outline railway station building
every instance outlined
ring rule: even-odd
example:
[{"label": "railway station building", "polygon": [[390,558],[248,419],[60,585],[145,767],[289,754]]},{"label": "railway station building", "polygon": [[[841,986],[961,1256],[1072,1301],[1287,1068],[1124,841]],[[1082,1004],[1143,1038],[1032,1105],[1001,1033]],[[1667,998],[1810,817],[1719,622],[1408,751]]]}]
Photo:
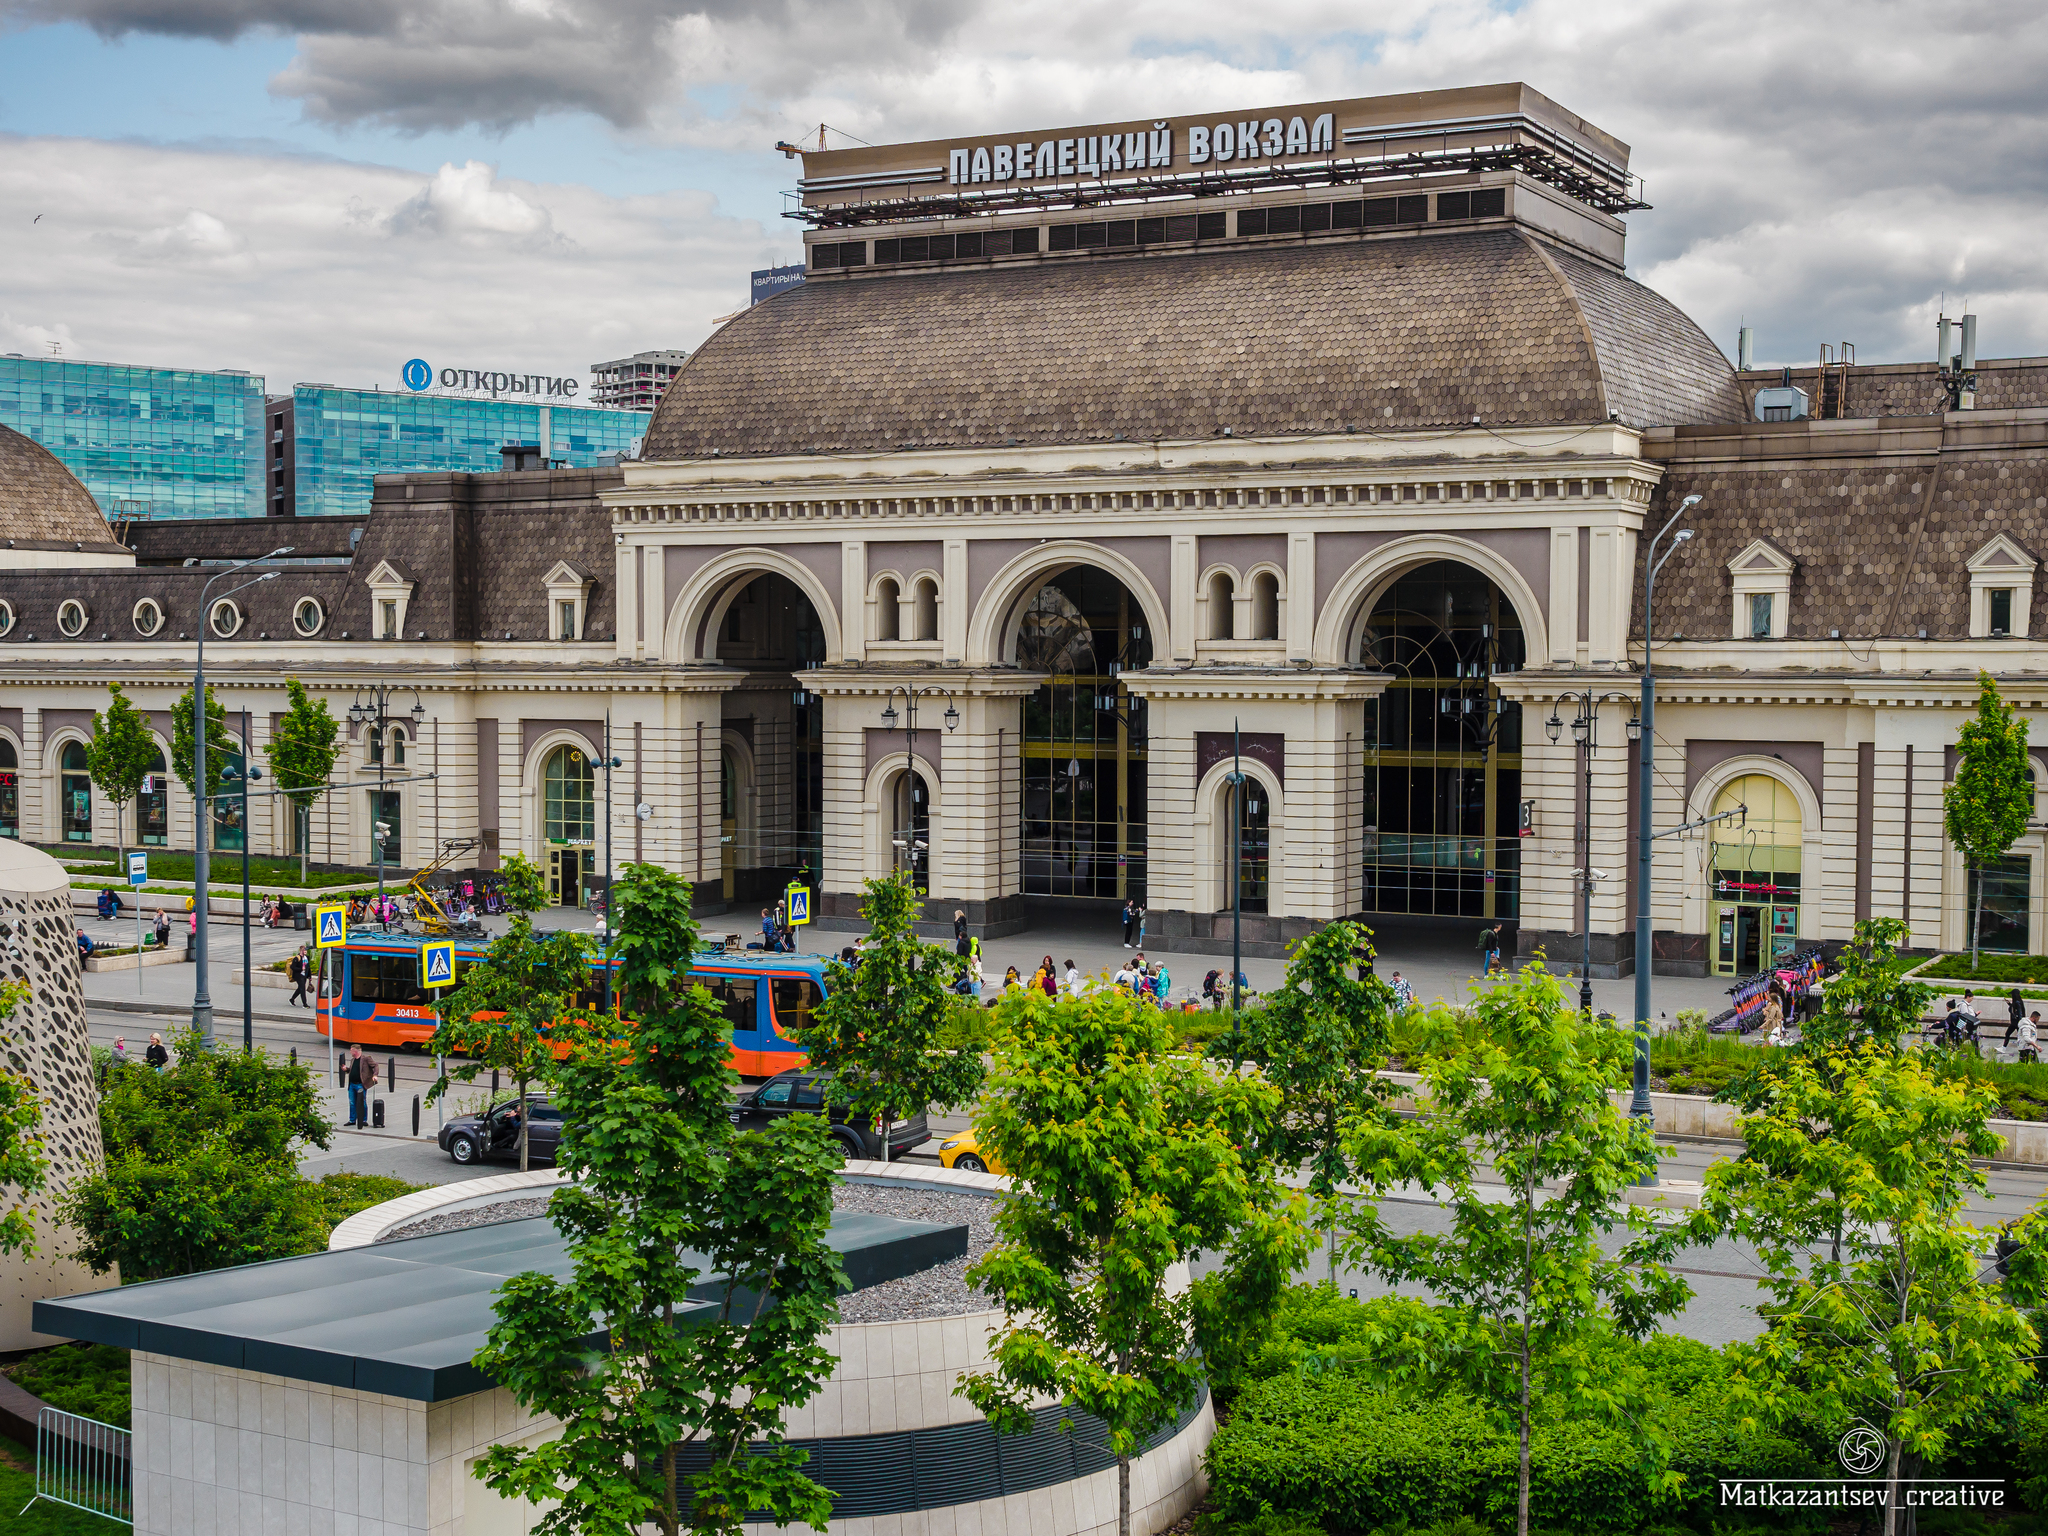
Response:
[{"label": "railway station building", "polygon": [[[516,847],[548,867],[566,901],[598,875],[607,802],[615,858],[654,858],[698,880],[703,901],[759,902],[801,874],[827,923],[851,923],[864,879],[909,867],[939,932],[958,908],[985,935],[1143,900],[1150,948],[1226,953],[1234,899],[1257,954],[1337,917],[1361,916],[1387,938],[1505,924],[1518,952],[1634,969],[1635,696],[1645,655],[1644,546],[1696,494],[1655,596],[1657,830],[1743,804],[1744,823],[1658,842],[1652,889],[1657,970],[1742,975],[1791,948],[1846,939],[1859,916],[1904,915],[1922,948],[1961,943],[1974,882],[1941,834],[1941,791],[1983,667],[2028,714],[2048,697],[2031,608],[2048,521],[2048,359],[1740,368],[1671,302],[1626,275],[1625,220],[1644,206],[1622,142],[1524,85],[1509,85],[805,154],[806,282],[734,316],[688,358],[658,404],[640,458],[612,468],[380,476],[367,517],[143,530],[110,551],[103,519],[18,446],[0,456],[0,497],[35,481],[40,532],[1,554],[0,747],[16,763],[12,836],[112,843],[109,808],[77,799],[69,761],[112,677],[167,727],[201,625],[217,693],[261,745],[293,675],[343,708],[373,687],[418,689],[422,718],[351,732],[353,762],[435,772],[374,807],[359,789],[313,812],[314,858],[366,863],[379,820],[402,864],[469,838],[482,868]],[[2048,848],[2033,832],[1983,881],[1996,946],[2047,949]],[[199,588],[224,563],[295,543],[278,579],[202,607]],[[189,847],[190,809],[172,784],[163,835]],[[283,853],[290,829],[259,811],[247,835]],[[60,563],[96,527],[102,565]]]}]

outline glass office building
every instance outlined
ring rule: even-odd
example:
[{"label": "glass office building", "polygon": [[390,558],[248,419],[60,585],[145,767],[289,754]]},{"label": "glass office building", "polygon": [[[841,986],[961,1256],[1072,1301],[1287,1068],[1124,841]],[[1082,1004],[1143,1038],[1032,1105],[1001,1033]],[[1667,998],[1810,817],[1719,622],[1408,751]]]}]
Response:
[{"label": "glass office building", "polygon": [[0,421],[51,451],[79,477],[110,519],[257,516],[264,515],[264,380],[247,372],[182,370],[10,355],[0,358]]},{"label": "glass office building", "polygon": [[295,511],[298,516],[367,513],[376,474],[412,471],[495,471],[504,467],[501,449],[519,445],[545,446],[545,458],[567,467],[595,467],[603,456],[630,452],[646,431],[651,412],[299,385],[293,394]]}]

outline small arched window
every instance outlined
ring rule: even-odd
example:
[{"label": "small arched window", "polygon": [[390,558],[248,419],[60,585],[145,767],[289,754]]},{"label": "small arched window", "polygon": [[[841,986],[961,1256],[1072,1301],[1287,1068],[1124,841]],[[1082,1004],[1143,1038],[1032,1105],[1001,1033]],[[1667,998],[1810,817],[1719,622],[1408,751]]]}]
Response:
[{"label": "small arched window", "polygon": [[92,839],[93,788],[86,749],[80,741],[72,740],[63,747],[60,756],[60,822],[63,841],[89,843]]},{"label": "small arched window", "polygon": [[1206,638],[1213,640],[1228,640],[1234,637],[1234,583],[1229,573],[1218,570],[1210,576],[1207,592],[1208,613]]},{"label": "small arched window", "polygon": [[215,634],[223,638],[234,636],[242,626],[243,616],[239,605],[231,598],[222,598],[215,601],[210,611],[209,622]]},{"label": "small arched window", "polygon": [[880,641],[894,641],[900,639],[900,589],[894,578],[884,577],[876,584],[876,639]]},{"label": "small arched window", "polygon": [[1278,577],[1270,572],[1262,572],[1254,577],[1252,589],[1252,638],[1259,640],[1277,640],[1279,636],[1278,591]]},{"label": "small arched window", "polygon": [[915,588],[915,639],[922,641],[936,640],[938,636],[938,618],[937,613],[938,591],[936,582],[927,577],[918,581]]}]

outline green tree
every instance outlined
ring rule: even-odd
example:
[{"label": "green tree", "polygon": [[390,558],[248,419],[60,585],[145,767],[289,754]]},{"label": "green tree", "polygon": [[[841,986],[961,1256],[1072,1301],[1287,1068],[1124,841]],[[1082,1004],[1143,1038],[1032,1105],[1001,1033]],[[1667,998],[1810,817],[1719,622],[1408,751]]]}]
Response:
[{"label": "green tree", "polygon": [[1971,911],[1971,952],[1973,969],[1978,964],[1985,867],[2001,858],[2024,833],[2033,810],[2034,793],[2028,749],[2029,726],[2003,701],[1994,678],[1980,670],[1978,710],[1958,733],[1956,774],[1944,792],[1944,829],[1976,877],[1977,895]]},{"label": "green tree", "polygon": [[1771,1291],[1770,1327],[1753,1342],[1731,1345],[1731,1394],[1753,1423],[1781,1424],[1800,1416],[1842,1426],[1859,1417],[1885,1434],[1892,1496],[1885,1509],[1886,1536],[1898,1531],[1901,1483],[1912,1479],[1911,1461],[1940,1461],[1962,1431],[2032,1379],[2036,1334],[2020,1304],[2038,1304],[2043,1241],[2033,1232],[2013,1285],[1988,1282],[1983,1254],[1994,1235],[1963,1220],[1965,1202],[1985,1189],[1984,1176],[1969,1160],[1995,1154],[1999,1144],[1985,1124],[1998,1102],[1993,1086],[1943,1071],[1919,1054],[1863,1039],[1786,1063],[1764,1108],[1740,1122],[1749,1156],[1717,1162],[1707,1171],[1704,1204],[1670,1240],[1704,1243],[1732,1237],[1753,1248]]},{"label": "green tree", "polygon": [[[1032,1404],[1048,1395],[1103,1419],[1118,1466],[1119,1536],[1129,1536],[1130,1462],[1151,1435],[1195,1399],[1206,1352],[1230,1347],[1270,1313],[1313,1241],[1301,1198],[1280,1188],[1271,1164],[1241,1150],[1274,1129],[1281,1093],[1255,1076],[1221,1073],[1175,1052],[1173,1029],[1161,1011],[1117,988],[1052,998],[1015,992],[1000,1005],[992,1071],[977,1118],[979,1139],[1012,1178],[1012,1195],[994,1215],[999,1242],[968,1271],[969,1282],[996,1295],[1006,1313],[989,1350],[993,1370],[966,1377],[958,1388],[1002,1432],[1029,1431]],[[1217,1270],[1181,1290],[1175,1273],[1198,1249],[1221,1257]]]},{"label": "green tree", "polygon": [[[1396,1006],[1392,989],[1374,974],[1353,975],[1358,962],[1373,955],[1369,930],[1358,924],[1338,921],[1295,943],[1282,986],[1266,998],[1264,1008],[1237,1010],[1231,1031],[1217,1040],[1211,1054],[1254,1065],[1282,1095],[1280,1117],[1260,1148],[1282,1171],[1305,1171],[1308,1189],[1334,1233],[1334,1214],[1344,1186],[1358,1176],[1347,1150],[1346,1123],[1379,1113],[1392,1087],[1379,1073],[1388,1053],[1388,1022]],[[1334,1245],[1329,1260],[1334,1281]]]},{"label": "green tree", "polygon": [[[1532,1404],[1546,1393],[1579,1414],[1598,1414],[1633,1427],[1653,1473],[1667,1449],[1641,1412],[1646,1383],[1607,1358],[1614,1329],[1639,1335],[1684,1304],[1690,1289],[1661,1265],[1607,1252],[1602,1241],[1618,1229],[1650,1233],[1648,1214],[1623,1204],[1626,1190],[1655,1169],[1658,1152],[1650,1129],[1616,1109],[1608,1093],[1622,1085],[1622,1064],[1603,1051],[1603,1027],[1576,1011],[1540,961],[1478,997],[1482,1041],[1420,1064],[1429,1114],[1412,1122],[1363,1121],[1355,1133],[1352,1157],[1370,1184],[1414,1181],[1441,1198],[1450,1229],[1395,1235],[1362,1205],[1354,1251],[1389,1281],[1426,1286],[1440,1302],[1432,1323],[1390,1351],[1385,1373],[1450,1375],[1509,1416],[1518,1439],[1517,1534],[1529,1536]],[[1506,1199],[1489,1198],[1484,1185],[1506,1186]]]},{"label": "green tree", "polygon": [[1908,1036],[1916,1033],[1934,988],[1907,979],[1915,963],[1898,952],[1910,932],[1899,919],[1880,918],[1857,921],[1852,940],[1838,956],[1839,973],[1824,989],[1822,1011],[1801,1032],[1800,1051],[1807,1056],[1824,1061],[1846,1046],[1865,1039],[1892,1051]]},{"label": "green tree", "polygon": [[94,784],[114,806],[120,867],[125,871],[125,807],[139,793],[142,781],[151,769],[158,750],[147,721],[131,706],[118,683],[109,683],[109,708],[95,715],[92,739],[87,746],[87,768]]},{"label": "green tree", "polygon": [[730,1023],[718,1002],[683,969],[697,941],[687,883],[654,865],[628,864],[612,887],[622,996],[633,1023],[630,1042],[605,1027],[582,1034],[555,1086],[569,1127],[560,1159],[570,1178],[550,1207],[572,1263],[568,1275],[518,1274],[500,1291],[496,1322],[476,1362],[530,1411],[555,1416],[561,1434],[537,1447],[492,1447],[475,1474],[501,1495],[555,1504],[533,1526],[542,1534],[713,1531],[737,1536],[750,1510],[768,1510],[776,1524],[826,1525],[831,1495],[802,1473],[805,1454],[785,1442],[784,1414],[815,1396],[834,1363],[823,1344],[844,1274],[826,1239],[832,1216],[835,1155],[819,1116],[788,1116],[765,1132],[741,1132],[731,1121]]},{"label": "green tree", "polygon": [[[47,1161],[39,1133],[41,1118],[39,1097],[27,1076],[0,1061],[0,1191],[11,1190],[22,1196],[43,1190],[47,1174]],[[33,1251],[33,1227],[26,1206],[18,1203],[0,1214],[0,1254]],[[0,1056],[11,1060],[17,1055],[12,1031],[5,1027],[29,995],[27,983],[0,980]]]},{"label": "green tree", "polygon": [[288,708],[278,721],[265,750],[273,782],[293,809],[295,839],[300,858],[302,887],[308,878],[310,809],[325,791],[339,755],[337,721],[331,716],[326,699],[313,699],[298,679],[287,678]]},{"label": "green tree", "polygon": [[942,1045],[941,1035],[958,1006],[953,986],[966,962],[951,951],[918,939],[913,926],[922,901],[906,873],[868,881],[861,911],[871,928],[857,968],[833,960],[826,968],[827,996],[798,1035],[812,1067],[835,1074],[829,1092],[854,1126],[873,1125],[886,1161],[889,1130],[895,1122],[935,1106],[946,1110],[973,1102],[984,1076],[979,1054]]},{"label": "green tree", "polygon": [[274,1061],[265,1055],[208,1052],[196,1031],[174,1040],[172,1067],[160,1074],[135,1065],[112,1075],[101,1103],[100,1124],[106,1167],[73,1185],[60,1200],[59,1214],[82,1238],[77,1256],[98,1274],[118,1266],[129,1281],[208,1270],[318,1250],[329,1230],[318,1186],[297,1175],[297,1155],[304,1143],[325,1148],[332,1138],[307,1067]]},{"label": "green tree", "polygon": [[445,1093],[450,1078],[473,1083],[482,1072],[502,1072],[514,1080],[519,1106],[519,1165],[522,1172],[529,1167],[528,1089],[555,1076],[557,1041],[568,1037],[559,1027],[580,1009],[580,997],[592,990],[591,963],[596,948],[590,935],[576,930],[537,931],[531,915],[547,902],[539,870],[521,854],[512,853],[503,864],[503,890],[514,911],[507,932],[492,941],[484,957],[463,969],[459,984],[441,1005],[441,1019],[428,1048],[438,1056],[467,1058],[432,1085],[429,1102]]},{"label": "green tree", "polygon": [[228,732],[224,710],[210,686],[206,690],[207,750],[207,783],[203,793],[194,780],[194,702],[191,688],[182,694],[173,712],[172,768],[199,805],[195,812],[195,839],[211,836],[213,797],[221,793],[222,775],[228,755],[239,751],[239,745]]}]

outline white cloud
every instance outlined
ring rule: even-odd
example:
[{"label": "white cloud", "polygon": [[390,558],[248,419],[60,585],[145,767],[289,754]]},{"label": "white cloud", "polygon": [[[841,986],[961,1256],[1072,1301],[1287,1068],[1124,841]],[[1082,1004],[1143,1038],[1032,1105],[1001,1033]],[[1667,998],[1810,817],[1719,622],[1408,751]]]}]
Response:
[{"label": "white cloud", "polygon": [[263,374],[274,393],[298,381],[394,387],[404,359],[417,355],[460,365],[574,374],[622,349],[698,344],[715,316],[744,301],[747,272],[783,252],[787,235],[718,214],[708,195],[686,192],[613,199],[579,185],[536,186],[496,176],[486,164],[445,165],[432,177],[361,163],[48,138],[0,138],[0,207],[47,207],[41,223],[0,237],[10,307],[0,325],[8,350],[42,354],[45,340],[63,340],[65,356],[192,367],[239,367]]},{"label": "white cloud", "polygon": [[[1085,0],[1014,7],[983,0],[419,0],[341,5],[335,0],[0,0],[28,20],[73,14],[113,36],[129,29],[211,37],[264,28],[296,36],[296,58],[270,84],[317,124],[493,133],[557,113],[587,114],[613,126],[625,157],[651,146],[770,156],[769,144],[829,125],[854,139],[879,142],[1522,79],[1630,143],[1654,208],[1629,218],[1631,268],[1682,304],[1727,348],[1742,318],[1757,326],[1764,360],[1806,362],[1822,341],[1854,340],[1866,359],[1926,356],[1930,307],[1969,293],[1989,352],[2048,354],[2048,11],[2035,0],[1722,0],[1389,0],[1365,13],[1340,0]],[[641,282],[650,308],[676,304],[691,277],[589,243],[608,218],[641,228],[639,209],[570,187],[518,188],[474,161],[397,191],[362,192],[337,227],[359,237],[396,234],[505,258],[507,279],[551,260],[578,263],[610,288]],[[188,209],[207,207],[248,239],[248,259],[267,264],[266,237],[234,204],[190,193],[148,228],[175,228]],[[717,299],[688,310],[704,318],[731,307]]]}]

